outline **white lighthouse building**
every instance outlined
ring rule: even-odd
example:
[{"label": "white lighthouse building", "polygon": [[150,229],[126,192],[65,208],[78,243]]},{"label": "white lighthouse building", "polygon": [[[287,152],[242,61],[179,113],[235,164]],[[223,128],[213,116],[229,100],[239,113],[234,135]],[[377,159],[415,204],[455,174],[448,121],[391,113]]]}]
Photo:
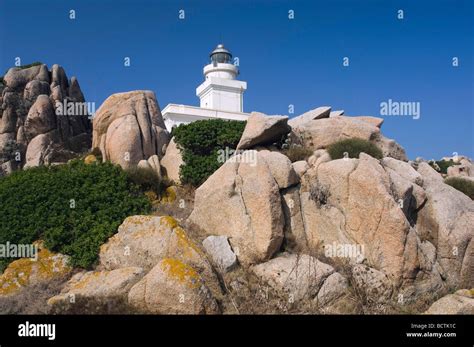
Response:
[{"label": "white lighthouse building", "polygon": [[204,82],[196,88],[196,94],[200,100],[200,107],[174,104],[168,104],[162,111],[163,118],[168,131],[171,131],[172,127],[182,124],[186,124],[197,120],[217,118],[232,120],[247,120],[249,114],[243,112],[243,94],[247,88],[247,83],[236,79],[239,73],[238,67],[232,64],[232,54],[220,43],[210,54],[210,63],[203,68]]}]

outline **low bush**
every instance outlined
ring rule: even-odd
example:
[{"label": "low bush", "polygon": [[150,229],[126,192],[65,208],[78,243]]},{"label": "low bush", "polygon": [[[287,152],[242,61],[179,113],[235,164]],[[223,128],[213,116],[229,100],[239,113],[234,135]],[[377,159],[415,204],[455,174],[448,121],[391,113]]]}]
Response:
[{"label": "low bush", "polygon": [[[67,164],[47,167],[39,167],[15,172],[5,177],[0,178],[0,244],[6,244],[7,241],[13,244],[30,244],[39,239],[44,240],[46,247],[52,251],[71,255],[71,265],[86,268],[91,267],[97,259],[100,245],[116,232],[118,227],[128,215],[148,213],[151,208],[149,201],[138,186],[132,182],[127,173],[119,167],[109,163],[99,163],[87,166],[83,161],[73,160]],[[13,259],[0,259],[0,272]]]},{"label": "low bush", "polygon": [[205,120],[197,121],[187,124],[183,124],[173,129],[172,133],[178,146],[182,152],[183,160],[184,164],[180,168],[180,179],[183,184],[190,184],[194,186],[198,186],[204,182],[207,178],[221,166],[223,162],[218,160],[219,150],[231,150],[235,149],[241,137],[246,124],[244,121],[231,121],[220,119]]},{"label": "low bush", "polygon": [[140,187],[144,191],[152,191],[156,193],[156,194],[160,194],[162,187],[162,183],[160,178],[154,170],[150,168],[142,168],[137,166],[129,168],[131,169],[126,170],[129,180]]},{"label": "low bush", "polygon": [[459,163],[456,163],[452,160],[442,160],[436,161],[432,160],[427,163],[432,167],[432,168],[439,172],[443,174],[447,174],[447,169],[451,166],[455,165],[459,165]]},{"label": "low bush", "polygon": [[301,146],[295,145],[290,145],[287,149],[283,149],[282,152],[284,154],[289,158],[291,162],[301,161],[302,160],[306,160],[313,154],[313,150]]},{"label": "low bush", "polygon": [[328,199],[330,196],[330,192],[328,188],[317,184],[312,186],[311,185],[310,194],[310,199],[314,201],[317,206],[320,207],[323,205],[327,204]]},{"label": "low bush", "polygon": [[444,180],[444,182],[449,185],[468,196],[472,199],[474,200],[474,181],[460,177],[450,177]]},{"label": "low bush", "polygon": [[361,139],[357,138],[350,138],[335,142],[328,146],[327,151],[333,160],[347,157],[350,158],[358,158],[361,152],[365,153],[377,159],[382,159],[383,155],[382,151],[374,144],[366,140]]}]

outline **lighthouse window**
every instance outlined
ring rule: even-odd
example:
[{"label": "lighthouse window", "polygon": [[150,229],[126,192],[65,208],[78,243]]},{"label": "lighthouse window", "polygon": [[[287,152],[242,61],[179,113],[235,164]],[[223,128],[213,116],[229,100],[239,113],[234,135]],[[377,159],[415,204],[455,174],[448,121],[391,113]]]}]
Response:
[{"label": "lighthouse window", "polygon": [[212,61],[214,61],[218,63],[228,63],[231,61],[231,57],[229,54],[225,53],[216,53],[212,55]]}]

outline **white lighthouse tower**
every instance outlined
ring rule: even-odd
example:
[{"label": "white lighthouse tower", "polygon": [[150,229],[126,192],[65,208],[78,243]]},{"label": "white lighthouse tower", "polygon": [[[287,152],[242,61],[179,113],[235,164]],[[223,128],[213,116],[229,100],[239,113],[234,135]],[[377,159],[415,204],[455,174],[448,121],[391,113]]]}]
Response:
[{"label": "white lighthouse tower", "polygon": [[217,118],[232,120],[247,120],[249,114],[243,112],[243,94],[247,88],[247,83],[236,79],[239,73],[239,68],[232,63],[232,54],[225,48],[223,44],[219,44],[210,54],[210,63],[203,68],[204,82],[196,88],[196,94],[200,100],[200,107],[175,104],[169,104],[163,109],[162,113],[166,126],[169,131],[175,126],[182,124],[186,124],[197,120]]},{"label": "white lighthouse tower", "polygon": [[196,90],[196,94],[200,99],[200,107],[233,112],[243,112],[243,94],[247,87],[247,82],[235,80],[239,73],[238,68],[232,62],[232,55],[221,43],[210,53],[211,63],[204,67],[203,72],[205,80]]}]

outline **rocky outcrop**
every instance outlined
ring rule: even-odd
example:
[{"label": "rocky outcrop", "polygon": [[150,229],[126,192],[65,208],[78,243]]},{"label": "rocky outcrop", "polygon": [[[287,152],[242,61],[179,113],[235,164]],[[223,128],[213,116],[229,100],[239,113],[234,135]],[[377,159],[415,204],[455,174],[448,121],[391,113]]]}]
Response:
[{"label": "rocky outcrop", "polygon": [[138,163],[137,167],[140,168],[153,172],[158,180],[161,180],[161,168],[160,161],[157,155],[153,155],[146,160],[142,160]]},{"label": "rocky outcrop", "polygon": [[270,172],[277,183],[279,188],[282,189],[287,188],[298,183],[299,182],[299,178],[294,169],[290,160],[284,155],[275,151],[263,150],[258,151],[258,158],[264,160],[270,170]]},{"label": "rocky outcrop", "polygon": [[392,280],[400,279],[402,274],[403,252],[406,236],[409,230],[409,223],[402,212],[391,194],[389,177],[378,161],[363,153],[359,159],[340,159],[320,164],[317,170],[309,170],[302,179],[300,194],[301,206],[301,217],[303,221],[304,231],[296,232],[306,236],[298,238],[307,243],[300,247],[307,247],[314,251],[318,251],[322,245],[330,245],[334,243],[345,244],[364,245],[364,257],[373,265],[387,273]]},{"label": "rocky outcrop", "polygon": [[267,262],[252,267],[251,270],[255,275],[265,283],[284,295],[289,296],[295,301],[301,300],[307,298],[314,298],[317,294],[324,282],[334,271],[333,267],[319,261],[315,258],[305,254],[301,255],[284,253]]},{"label": "rocky outcrop", "polygon": [[107,98],[97,111],[93,121],[93,148],[99,148],[104,161],[109,161],[121,165],[124,169],[135,166],[142,160],[147,160],[152,156],[157,155],[159,159],[163,157],[169,138],[155,95],[152,91],[133,91],[131,92],[114,94]]},{"label": "rocky outcrop", "polygon": [[342,297],[348,293],[349,287],[347,279],[337,272],[330,274],[324,282],[319,291],[315,299],[316,304],[321,307],[324,307],[332,303]]},{"label": "rocky outcrop", "polygon": [[[356,117],[336,116],[338,117],[323,118],[303,121],[296,124],[293,122],[293,138],[303,146],[314,150],[319,149],[323,149],[335,142],[350,138],[357,138],[370,141],[378,146],[382,151],[385,157],[391,157],[405,161],[407,160],[405,152],[402,147],[394,141],[383,136],[380,132],[379,128],[384,120],[374,117]],[[288,124],[292,124],[291,120]]]},{"label": "rocky outcrop", "polygon": [[170,180],[177,184],[181,183],[180,182],[180,167],[184,164],[181,152],[176,143],[173,137],[166,148],[166,152],[161,161],[161,165],[163,170],[163,174]]},{"label": "rocky outcrop", "polygon": [[424,314],[433,314],[437,315],[450,314],[465,314],[474,315],[474,289],[469,290],[465,289],[463,290],[459,290],[452,294],[447,295],[438,300],[430,306],[430,308]]},{"label": "rocky outcrop", "polygon": [[169,314],[181,313],[185,314],[218,313],[219,309],[213,295],[220,293],[219,282],[205,254],[187,235],[174,219],[168,216],[132,216],[127,218],[119,228],[118,233],[111,237],[100,249],[100,263],[96,270],[77,274],[68,282],[60,294],[50,299],[48,303],[53,313],[156,313]]},{"label": "rocky outcrop", "polygon": [[91,126],[89,116],[79,84],[75,76],[69,81],[62,67],[54,64],[50,72],[45,64],[41,64],[26,68],[10,68],[4,78],[4,85],[0,89],[1,93],[0,104],[0,164],[10,163],[14,169],[61,162],[65,162],[90,148],[91,140]]},{"label": "rocky outcrop", "polygon": [[31,107],[26,118],[24,126],[25,135],[29,138],[34,139],[38,135],[48,133],[56,128],[56,122],[55,111],[52,104],[49,99],[48,95],[39,95],[36,100]]},{"label": "rocky outcrop", "polygon": [[142,268],[146,271],[150,271],[158,262],[164,258],[174,258],[192,266],[200,272],[205,279],[214,278],[211,267],[206,258],[204,253],[188,236],[184,229],[179,226],[176,220],[168,216],[137,216],[127,217],[119,228],[117,233],[108,240],[109,241],[100,247],[100,263],[103,268],[110,270],[126,267],[138,267]]},{"label": "rocky outcrop", "polygon": [[375,126],[378,128],[381,128],[382,123],[383,125],[384,120],[385,119],[381,118],[370,116],[357,116],[353,117],[349,117],[352,119],[355,119],[363,121]]},{"label": "rocky outcrop", "polygon": [[385,303],[389,301],[392,295],[393,289],[392,283],[386,275],[382,272],[361,264],[356,264],[352,269],[352,278],[354,279],[354,283],[357,288],[369,302]]},{"label": "rocky outcrop", "polygon": [[309,169],[309,165],[307,161],[303,160],[299,161],[297,161],[292,163],[293,168],[298,177],[301,178],[306,172]]},{"label": "rocky outcrop", "polygon": [[302,138],[304,146],[315,150],[318,149],[325,148],[334,142],[349,138],[358,138],[366,140],[369,140],[381,131],[375,126],[369,123],[357,119],[353,119],[349,117],[334,117],[308,121],[292,129]]},{"label": "rocky outcrop", "polygon": [[353,267],[362,262],[387,277],[386,294],[379,297],[387,301],[392,290],[406,299],[413,298],[421,293],[436,292],[441,293],[448,287],[472,287],[474,263],[472,259],[474,246],[473,238],[474,232],[467,220],[472,220],[472,201],[461,193],[443,183],[442,177],[426,164],[420,163],[417,171],[408,163],[391,158],[384,158],[381,163],[365,154],[361,154],[359,159],[343,159],[323,162],[316,165],[316,158],[301,179],[301,185],[282,191],[283,205],[285,220],[285,246],[294,251],[313,254],[337,247],[359,250],[334,257],[347,260]]},{"label": "rocky outcrop", "polygon": [[[310,121],[319,119],[328,118],[331,116],[331,109],[332,108],[325,106],[321,107],[319,107],[309,111],[299,116],[293,118],[288,121],[288,123],[292,128],[296,128],[300,126],[302,126],[306,123]],[[336,116],[336,114],[333,114],[332,117]]]},{"label": "rocky outcrop", "polygon": [[280,140],[285,135],[289,133],[291,129],[288,124],[288,117],[284,116],[267,116],[261,113],[256,112],[252,112],[251,116],[247,119],[247,123],[237,148],[242,150],[252,148],[258,145],[267,145]]},{"label": "rocky outcrop", "polygon": [[49,299],[48,302],[52,313],[96,314],[105,313],[122,313],[127,312],[128,308],[127,301],[127,295],[133,285],[143,277],[144,273],[143,269],[136,267],[126,267],[110,271],[96,271],[82,272],[73,276],[63,289],[60,294]]},{"label": "rocky outcrop", "polygon": [[456,165],[449,166],[447,169],[447,177],[458,177],[469,178],[474,179],[474,165],[470,158],[463,156],[456,156],[454,157],[442,158],[447,161],[452,160]]},{"label": "rocky outcrop", "polygon": [[53,253],[46,249],[42,241],[34,242],[34,244],[38,251],[37,258],[21,258],[10,263],[0,276],[0,296],[5,296],[14,295],[24,288],[42,283],[46,283],[57,278],[61,279],[66,277],[73,270],[68,264],[69,257],[58,253]]},{"label": "rocky outcrop", "polygon": [[340,116],[344,114],[344,110],[337,110],[335,111],[331,111],[329,117],[336,117]]},{"label": "rocky outcrop", "polygon": [[272,173],[263,156],[256,151],[247,151],[230,159],[215,172],[196,190],[194,208],[189,220],[210,235],[222,235],[227,236],[240,262],[246,264],[253,264],[268,260],[280,247],[283,237],[283,217],[279,187]]},{"label": "rocky outcrop", "polygon": [[128,295],[128,302],[133,308],[142,313],[159,314],[213,314],[220,313],[217,303],[211,292],[197,271],[191,266],[179,260],[172,258],[164,258],[140,281],[132,287]]},{"label": "rocky outcrop", "polygon": [[452,286],[474,287],[472,272],[474,268],[473,248],[474,230],[474,202],[469,197],[443,182],[442,177],[426,163],[419,163],[418,172],[423,176],[423,187],[426,193],[427,201],[425,205],[418,214],[417,231],[421,238],[430,242],[436,247],[437,255],[437,261],[441,267],[442,274]]},{"label": "rocky outcrop", "polygon": [[216,268],[223,272],[227,272],[233,269],[237,264],[237,258],[235,254],[232,250],[229,244],[228,240],[226,236],[208,236],[203,242],[203,246],[205,250],[210,257]]}]

